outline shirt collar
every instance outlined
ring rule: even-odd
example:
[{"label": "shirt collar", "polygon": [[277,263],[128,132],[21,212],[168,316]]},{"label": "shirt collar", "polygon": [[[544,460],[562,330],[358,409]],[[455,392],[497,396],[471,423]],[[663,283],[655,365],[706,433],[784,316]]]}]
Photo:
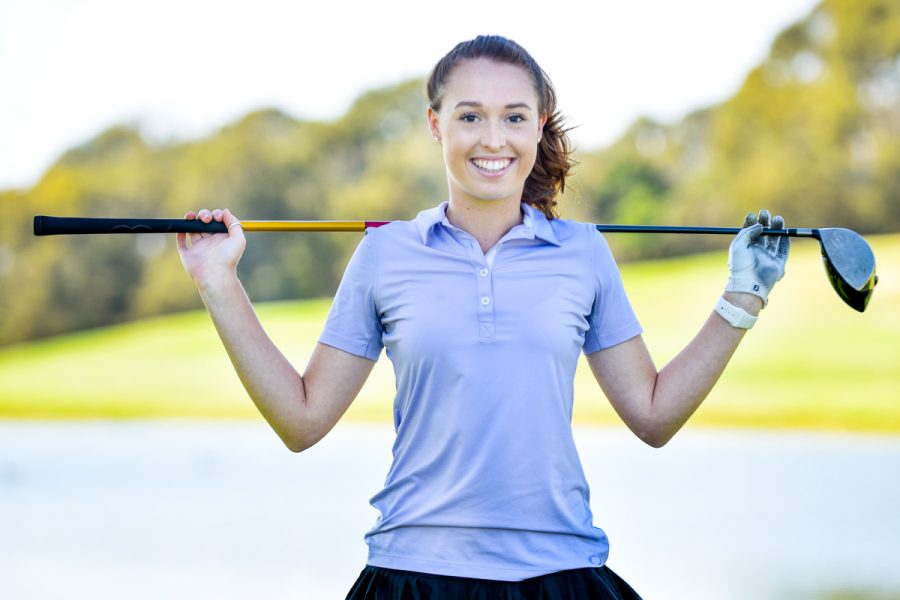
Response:
[{"label": "shirt collar", "polygon": [[556,233],[551,223],[541,211],[527,204],[522,203],[522,208],[525,215],[524,224],[532,229],[534,237],[556,246],[560,246]]},{"label": "shirt collar", "polygon": [[[523,223],[519,227],[523,228],[522,236],[531,239],[537,238],[554,245],[559,246],[559,242],[552,226],[543,213],[527,204],[523,203],[521,205],[524,215]],[[452,227],[445,215],[449,201],[444,201],[439,206],[420,212],[415,219],[415,225],[424,244],[428,245],[431,233],[437,225]]]}]

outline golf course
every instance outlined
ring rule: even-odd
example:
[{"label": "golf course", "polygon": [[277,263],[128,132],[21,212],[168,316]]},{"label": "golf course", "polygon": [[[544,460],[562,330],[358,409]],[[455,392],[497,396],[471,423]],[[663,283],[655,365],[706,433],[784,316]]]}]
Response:
[{"label": "golf course", "polygon": [[[815,241],[794,240],[785,278],[776,288],[756,327],[749,332],[715,390],[689,423],[688,427],[791,428],[900,433],[900,234],[868,238],[876,256],[880,280],[867,311],[859,314],[846,306],[830,287]],[[68,419],[171,418],[234,419],[259,418],[230,365],[207,314],[198,310],[0,348],[0,419]],[[714,253],[622,265],[622,274],[632,302],[645,331],[644,338],[659,368],[677,353],[705,321],[727,277],[725,250]],[[330,299],[257,304],[260,321],[298,370],[304,367],[327,315]],[[346,418],[359,421],[390,421],[394,382],[389,360],[383,355]],[[576,377],[575,423],[610,424],[618,422],[583,360]]]}]

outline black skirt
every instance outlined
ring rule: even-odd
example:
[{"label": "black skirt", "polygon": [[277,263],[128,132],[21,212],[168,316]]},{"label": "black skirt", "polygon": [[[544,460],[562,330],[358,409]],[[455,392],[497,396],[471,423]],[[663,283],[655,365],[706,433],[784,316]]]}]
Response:
[{"label": "black skirt", "polygon": [[346,598],[350,600],[591,600],[641,600],[638,594],[623,580],[606,566],[562,571],[521,581],[509,582],[428,574],[366,566]]}]

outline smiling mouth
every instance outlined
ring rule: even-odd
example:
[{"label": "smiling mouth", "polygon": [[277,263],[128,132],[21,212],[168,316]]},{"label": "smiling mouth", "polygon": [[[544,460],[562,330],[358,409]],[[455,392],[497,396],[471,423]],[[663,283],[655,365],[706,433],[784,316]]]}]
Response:
[{"label": "smiling mouth", "polygon": [[512,158],[489,159],[475,158],[471,160],[473,165],[481,171],[488,173],[498,173],[506,169],[513,162]]}]

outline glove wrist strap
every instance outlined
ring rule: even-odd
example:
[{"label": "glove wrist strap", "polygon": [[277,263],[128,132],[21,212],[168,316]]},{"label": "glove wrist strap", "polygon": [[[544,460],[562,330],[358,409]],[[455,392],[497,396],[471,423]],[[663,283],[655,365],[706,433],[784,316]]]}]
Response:
[{"label": "glove wrist strap", "polygon": [[754,279],[745,277],[737,277],[732,275],[729,279],[725,287],[725,291],[734,292],[740,292],[752,294],[760,298],[763,303],[763,307],[767,307],[769,289]]}]

